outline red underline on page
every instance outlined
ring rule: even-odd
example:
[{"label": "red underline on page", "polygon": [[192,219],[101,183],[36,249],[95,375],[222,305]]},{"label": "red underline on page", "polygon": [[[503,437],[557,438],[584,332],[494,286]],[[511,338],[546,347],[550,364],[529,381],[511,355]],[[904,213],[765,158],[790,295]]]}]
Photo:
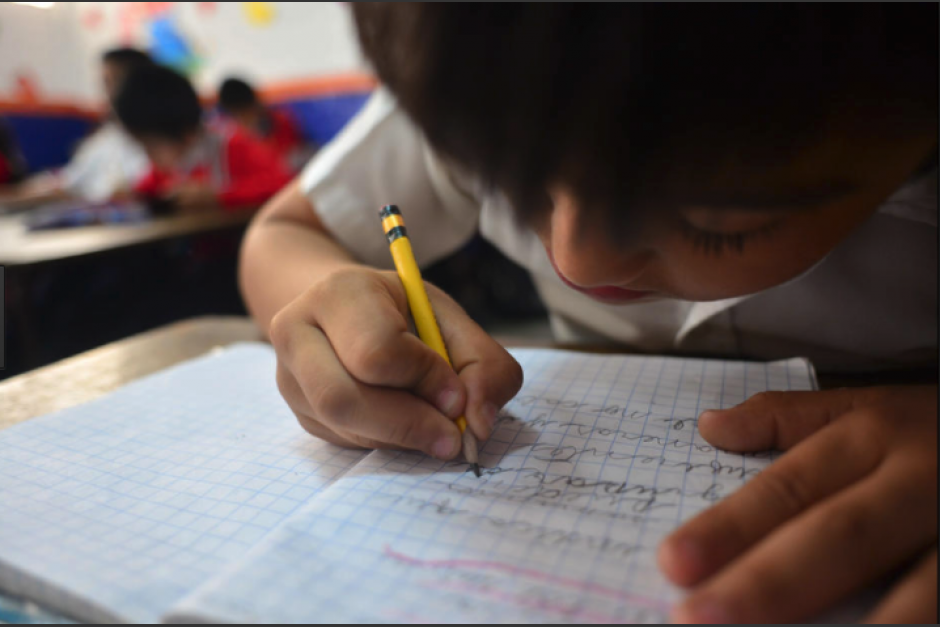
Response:
[{"label": "red underline on page", "polygon": [[426,560],[412,557],[395,551],[387,545],[384,550],[386,556],[402,563],[421,568],[462,570],[489,570],[585,591],[595,595],[613,598],[624,603],[634,604],[660,611],[668,611],[668,606],[662,602],[618,590],[599,584],[554,575],[535,570],[494,561],[452,559],[454,560]]}]

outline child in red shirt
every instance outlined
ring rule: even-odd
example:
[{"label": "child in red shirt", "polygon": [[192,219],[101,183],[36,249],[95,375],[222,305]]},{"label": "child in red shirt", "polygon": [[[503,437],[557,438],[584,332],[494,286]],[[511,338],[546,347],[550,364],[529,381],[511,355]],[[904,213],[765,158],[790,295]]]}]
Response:
[{"label": "child in red shirt", "polygon": [[224,81],[219,91],[219,108],[221,113],[254,134],[284,158],[292,168],[300,169],[316,150],[305,139],[293,117],[286,112],[265,107],[252,87],[244,81],[236,78],[229,78]]},{"label": "child in red shirt", "polygon": [[296,149],[302,148],[305,143],[300,131],[292,117],[283,111],[268,109],[266,118],[262,120],[260,127],[262,134],[267,140],[269,144],[281,154],[288,155]]},{"label": "child in red shirt", "polygon": [[140,70],[129,77],[115,100],[115,111],[128,132],[142,144],[154,166],[138,183],[134,191],[149,200],[170,205],[181,210],[194,210],[220,207],[227,210],[258,207],[288,183],[292,175],[283,160],[271,147],[234,125],[209,126],[202,122],[202,111],[195,90],[184,77],[166,68],[153,67]]}]

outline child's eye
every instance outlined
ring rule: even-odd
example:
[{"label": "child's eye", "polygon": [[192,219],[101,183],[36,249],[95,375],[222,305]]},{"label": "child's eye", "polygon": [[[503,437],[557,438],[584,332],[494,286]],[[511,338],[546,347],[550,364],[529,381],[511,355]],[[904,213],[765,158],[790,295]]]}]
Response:
[{"label": "child's eye", "polygon": [[729,248],[735,252],[742,253],[746,243],[754,239],[766,237],[772,234],[780,223],[776,222],[755,229],[733,233],[718,233],[701,229],[680,218],[678,222],[680,232],[691,241],[694,247],[703,251],[707,254],[718,256],[724,253]]}]

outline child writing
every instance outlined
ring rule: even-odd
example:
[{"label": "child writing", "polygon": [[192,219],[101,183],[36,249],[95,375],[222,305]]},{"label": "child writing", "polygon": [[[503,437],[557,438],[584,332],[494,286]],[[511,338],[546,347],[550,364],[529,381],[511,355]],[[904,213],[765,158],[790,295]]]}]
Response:
[{"label": "child writing", "polygon": [[[316,436],[345,446],[410,448],[447,460],[460,452],[455,418],[464,414],[478,439],[488,438],[498,409],[520,389],[521,374],[513,359],[444,293],[428,287],[455,369],[450,368],[408,331],[408,309],[375,214],[382,205],[396,202],[405,214],[418,261],[426,264],[456,249],[477,230],[532,273],[560,339],[605,337],[641,348],[763,358],[807,355],[822,369],[878,369],[937,362],[937,5],[625,5],[357,5],[353,8],[363,48],[385,86],[350,125],[257,217],[243,245],[240,280],[249,308],[278,351],[278,386],[304,428]],[[697,425],[705,440],[731,450],[787,449],[779,461],[730,497],[680,528],[660,546],[660,566],[675,583],[693,588],[673,618],[693,622],[789,622],[810,618],[887,573],[903,572],[868,618],[878,621],[935,621],[937,570],[936,385],[757,395],[735,409],[703,412]]]},{"label": "child writing", "polygon": [[283,187],[290,179],[289,170],[278,154],[247,132],[236,127],[214,128],[203,123],[201,106],[195,91],[187,79],[172,70],[154,65],[136,71],[127,78],[114,100],[114,109],[124,127],[144,149],[152,164],[151,168],[136,185],[135,191],[150,201],[182,211],[197,211],[219,208],[230,210],[257,207]]}]

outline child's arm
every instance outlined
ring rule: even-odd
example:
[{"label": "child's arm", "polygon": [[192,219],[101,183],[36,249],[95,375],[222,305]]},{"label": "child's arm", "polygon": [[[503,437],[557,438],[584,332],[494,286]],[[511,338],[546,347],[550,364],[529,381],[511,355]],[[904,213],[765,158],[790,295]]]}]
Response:
[{"label": "child's arm", "polygon": [[217,210],[220,206],[217,192],[207,182],[193,181],[186,181],[173,188],[165,198],[172,203],[173,208],[183,213],[192,213]]},{"label": "child's arm", "polygon": [[[488,438],[498,409],[521,388],[521,370],[511,356],[474,323],[453,300],[431,285],[428,289],[455,367],[451,368],[408,330],[408,310],[405,295],[397,275],[363,266],[329,235],[296,182],[280,192],[256,218],[245,238],[240,261],[240,281],[245,300],[259,326],[269,335],[278,355],[277,377],[280,390],[304,428],[316,436],[344,446],[413,448],[446,460],[458,455],[460,438],[453,420],[463,413],[478,439]],[[380,231],[377,205],[375,228]]]},{"label": "child's arm", "polygon": [[912,565],[868,619],[874,622],[936,622],[937,614],[937,386],[912,386],[819,392],[764,393],[730,410],[703,413],[698,424],[704,437],[713,445],[736,451],[781,449],[789,452],[737,492],[683,526],[662,544],[659,557],[663,570],[676,584],[698,586],[674,614],[678,622],[790,622],[811,618],[853,592],[904,566]]},{"label": "child's arm", "polygon": [[33,176],[19,183],[0,188],[0,203],[12,208],[26,208],[46,203],[69,198],[69,194],[63,187],[58,176],[50,172],[44,172]]}]

